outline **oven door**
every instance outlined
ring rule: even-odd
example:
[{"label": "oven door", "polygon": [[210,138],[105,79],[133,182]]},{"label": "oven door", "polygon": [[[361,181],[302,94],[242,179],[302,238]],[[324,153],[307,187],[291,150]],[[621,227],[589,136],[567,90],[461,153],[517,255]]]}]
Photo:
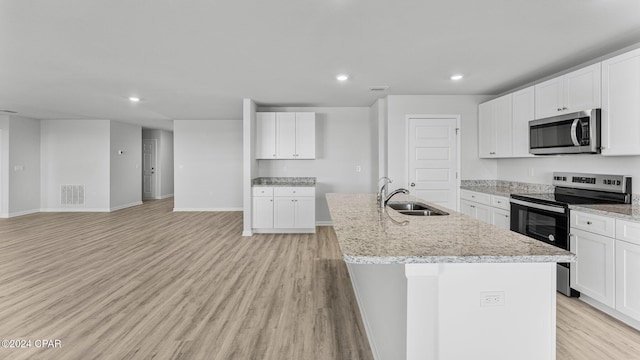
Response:
[{"label": "oven door", "polygon": [[568,227],[569,223],[567,211],[565,207],[531,202],[512,198],[511,200],[510,229],[514,231],[535,239],[569,251],[568,238]]}]

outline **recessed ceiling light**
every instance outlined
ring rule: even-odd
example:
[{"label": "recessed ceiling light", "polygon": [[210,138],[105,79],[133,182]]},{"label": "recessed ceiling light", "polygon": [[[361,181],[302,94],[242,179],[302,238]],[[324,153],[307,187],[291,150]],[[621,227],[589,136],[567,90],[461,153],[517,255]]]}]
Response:
[{"label": "recessed ceiling light", "polygon": [[342,82],[348,80],[349,78],[349,76],[345,74],[339,74],[341,75],[337,75],[336,78],[337,80]]},{"label": "recessed ceiling light", "polygon": [[451,76],[450,79],[455,81],[460,80],[464,77],[463,76],[462,74],[455,74]]},{"label": "recessed ceiling light", "polygon": [[130,102],[136,103],[140,101],[141,99],[138,97],[137,97],[132,96],[128,98]]}]

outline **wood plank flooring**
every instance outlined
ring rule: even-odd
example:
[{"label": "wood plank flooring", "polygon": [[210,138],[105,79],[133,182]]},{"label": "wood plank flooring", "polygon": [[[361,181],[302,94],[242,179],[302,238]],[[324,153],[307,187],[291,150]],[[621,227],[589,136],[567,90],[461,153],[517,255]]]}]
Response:
[{"label": "wood plank flooring", "polygon": [[[0,220],[0,339],[61,339],[62,348],[40,348],[0,349],[0,359],[372,359],[347,271],[341,258],[335,235],[330,227],[320,227],[316,235],[259,235],[241,238],[242,216],[239,212],[215,213],[172,213],[172,198],[110,213],[45,213]],[[558,359],[640,359],[640,333],[575,300],[558,297]]]}]

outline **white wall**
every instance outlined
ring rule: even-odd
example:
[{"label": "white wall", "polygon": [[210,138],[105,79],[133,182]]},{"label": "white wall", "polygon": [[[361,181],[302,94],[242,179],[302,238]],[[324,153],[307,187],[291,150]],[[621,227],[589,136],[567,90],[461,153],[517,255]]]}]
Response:
[{"label": "white wall", "polygon": [[[110,211],[110,120],[41,120],[41,207],[43,211]],[[63,208],[60,204],[60,188],[62,184],[86,185],[85,206],[67,206]]]},{"label": "white wall", "polygon": [[[375,192],[375,179],[378,173],[375,147],[377,142],[376,124],[372,124],[369,107],[289,107],[285,108],[260,108],[259,111],[302,111],[316,112],[316,160],[258,160],[258,177],[317,177],[316,194],[316,222],[328,224],[331,220],[324,194],[333,192],[348,193],[368,193]],[[356,172],[357,165],[361,166],[361,172]]]},{"label": "white wall", "polygon": [[387,128],[388,168],[388,176],[394,181],[389,188],[408,187],[407,179],[408,171],[406,167],[407,146],[406,141],[406,115],[460,115],[461,121],[461,151],[460,155],[461,167],[461,179],[496,179],[497,165],[494,159],[478,159],[478,104],[491,97],[483,95],[391,95],[387,97],[388,124]]},{"label": "white wall", "polygon": [[38,212],[40,208],[40,121],[32,119],[12,115],[0,117],[0,167],[0,177],[0,217],[9,217]]},{"label": "white wall", "polygon": [[[142,204],[142,185],[141,172],[142,150],[142,131],[141,126],[137,125],[127,124],[111,120],[110,125],[110,210],[115,210],[131,206]],[[118,151],[123,151],[122,155]]]},{"label": "white wall", "polygon": [[252,235],[252,197],[251,180],[257,176],[258,170],[258,166],[255,154],[256,128],[256,111],[257,107],[254,101],[250,99],[244,98],[243,103],[242,139],[243,143],[242,147],[243,155],[242,159],[243,165],[242,185],[243,207],[243,236],[248,236]]},{"label": "white wall", "polygon": [[174,156],[173,133],[165,130],[151,129],[142,129],[142,139],[153,139],[157,140],[157,170],[159,184],[158,193],[158,198],[160,199],[170,197],[174,195]]},{"label": "white wall", "polygon": [[242,128],[243,122],[239,120],[174,120],[174,152],[175,172],[174,211],[241,211],[243,206],[242,188],[243,152],[243,133]]}]

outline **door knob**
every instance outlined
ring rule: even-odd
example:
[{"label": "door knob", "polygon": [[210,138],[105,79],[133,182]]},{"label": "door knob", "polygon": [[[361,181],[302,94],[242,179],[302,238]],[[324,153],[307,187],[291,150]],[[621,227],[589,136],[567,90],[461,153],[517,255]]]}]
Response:
[{"label": "door knob", "polygon": [[410,185],[411,187],[415,187],[415,183],[413,181]]}]

